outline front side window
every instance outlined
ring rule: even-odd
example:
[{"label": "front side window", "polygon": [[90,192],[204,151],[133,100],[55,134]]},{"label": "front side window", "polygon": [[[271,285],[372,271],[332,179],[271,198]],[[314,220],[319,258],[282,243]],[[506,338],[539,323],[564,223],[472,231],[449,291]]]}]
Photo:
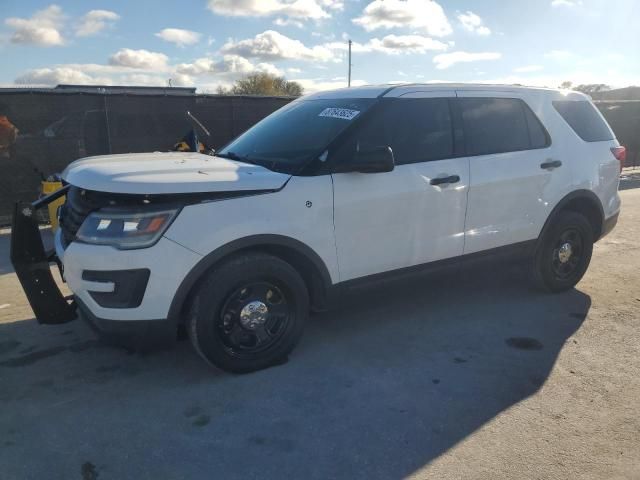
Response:
[{"label": "front side window", "polygon": [[322,154],[333,140],[359,118],[375,103],[376,99],[302,99],[290,103],[267,117],[219,151],[218,156],[262,165],[273,170],[293,174],[300,172],[308,163]]},{"label": "front side window", "polygon": [[453,136],[451,115],[447,98],[431,98],[413,99],[387,99],[366,121],[336,152],[337,162],[348,162],[357,151],[382,146],[391,146],[395,162],[398,165],[436,160],[453,157]]}]

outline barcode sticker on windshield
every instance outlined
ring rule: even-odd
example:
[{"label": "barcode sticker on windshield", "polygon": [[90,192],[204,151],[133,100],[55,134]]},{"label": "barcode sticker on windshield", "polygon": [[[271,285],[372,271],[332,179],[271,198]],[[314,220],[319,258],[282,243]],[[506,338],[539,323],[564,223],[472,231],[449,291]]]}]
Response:
[{"label": "barcode sticker on windshield", "polygon": [[351,120],[358,115],[360,111],[348,109],[340,108],[327,108],[320,112],[319,116],[324,117],[338,118],[347,120]]}]

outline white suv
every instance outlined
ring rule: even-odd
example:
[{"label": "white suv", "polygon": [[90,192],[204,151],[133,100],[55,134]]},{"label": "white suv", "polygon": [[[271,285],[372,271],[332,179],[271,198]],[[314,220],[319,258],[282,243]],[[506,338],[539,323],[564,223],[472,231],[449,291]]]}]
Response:
[{"label": "white suv", "polygon": [[61,296],[50,277],[49,262],[58,262],[81,314],[106,335],[131,341],[155,337],[175,339],[177,330],[184,325],[197,351],[209,362],[227,371],[248,372],[282,361],[298,342],[311,308],[323,309],[343,286],[507,250],[529,257],[536,282],[552,293],[570,289],[580,280],[589,265],[593,244],[615,226],[620,208],[618,182],[625,151],[588,97],[576,92],[509,86],[447,85],[366,86],[320,93],[297,99],[269,116],[212,156],[198,153],[151,153],[94,157],[73,162],[63,173],[65,188],[51,197],[32,205],[37,208],[66,193],[67,199],[60,213],[61,227],[55,237],[55,254],[44,252],[30,208],[16,208],[12,249],[14,265],[39,321],[52,324],[73,318],[73,306]]}]

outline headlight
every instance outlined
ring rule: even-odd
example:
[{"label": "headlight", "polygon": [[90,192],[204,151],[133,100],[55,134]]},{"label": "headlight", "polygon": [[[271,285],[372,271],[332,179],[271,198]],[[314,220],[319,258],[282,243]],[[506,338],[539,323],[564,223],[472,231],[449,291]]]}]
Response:
[{"label": "headlight", "polygon": [[132,249],[149,247],[156,243],[177,215],[180,209],[171,210],[136,212],[120,212],[98,211],[90,214],[83,223],[77,233],[77,239],[85,243],[105,245],[110,245],[120,249]]}]

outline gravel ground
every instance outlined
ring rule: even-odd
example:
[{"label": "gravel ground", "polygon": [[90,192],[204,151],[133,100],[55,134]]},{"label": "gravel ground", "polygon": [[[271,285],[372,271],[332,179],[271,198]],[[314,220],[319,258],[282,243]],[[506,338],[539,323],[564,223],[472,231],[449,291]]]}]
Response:
[{"label": "gravel ground", "polygon": [[183,341],[170,351],[141,355],[101,345],[80,321],[58,326],[37,326],[8,261],[8,231],[0,232],[0,479],[74,479],[326,478],[549,479],[640,479],[640,224],[640,177],[631,174],[622,184],[623,210],[618,228],[596,246],[590,271],[576,289],[556,296],[533,292],[516,266],[478,265],[355,295],[350,302],[330,312],[314,316],[303,340],[287,364],[244,376],[228,375],[206,366]]}]

